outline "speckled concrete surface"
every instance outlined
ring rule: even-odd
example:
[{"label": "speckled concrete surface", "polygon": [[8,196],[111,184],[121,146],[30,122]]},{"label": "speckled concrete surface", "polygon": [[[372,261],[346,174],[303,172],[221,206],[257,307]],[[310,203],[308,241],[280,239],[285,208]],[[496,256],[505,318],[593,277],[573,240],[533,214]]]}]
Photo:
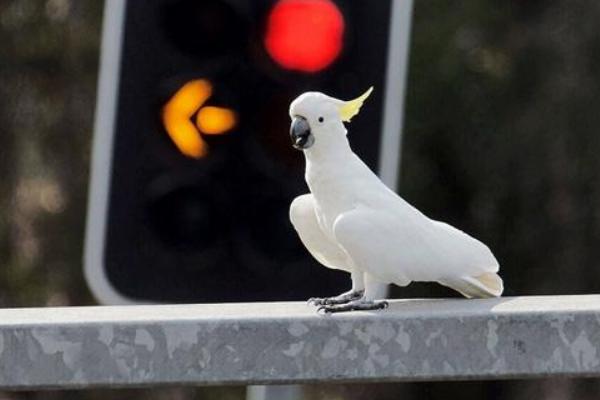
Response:
[{"label": "speckled concrete surface", "polygon": [[339,381],[389,381],[523,377],[554,375],[588,376],[600,375],[600,295],[578,296],[502,298],[490,300],[393,300],[386,311],[317,315],[314,307],[299,303],[270,303],[164,306],[90,307],[0,310],[0,389],[24,389],[53,387],[74,388],[85,386],[140,386],[152,384],[195,384],[199,385]]}]

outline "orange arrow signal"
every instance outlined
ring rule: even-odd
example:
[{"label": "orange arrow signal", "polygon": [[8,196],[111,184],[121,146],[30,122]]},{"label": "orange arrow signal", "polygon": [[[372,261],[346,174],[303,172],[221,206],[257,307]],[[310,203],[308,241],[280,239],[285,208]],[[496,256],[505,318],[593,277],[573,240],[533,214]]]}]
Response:
[{"label": "orange arrow signal", "polygon": [[[236,125],[237,119],[236,113],[231,109],[210,106],[202,107],[212,94],[212,86],[210,82],[204,79],[198,79],[186,83],[173,95],[163,108],[162,121],[167,132],[181,153],[192,158],[202,158],[208,154],[208,146],[202,137],[200,133],[211,135],[218,135],[227,133]],[[196,126],[192,121],[193,116],[197,113]]]}]

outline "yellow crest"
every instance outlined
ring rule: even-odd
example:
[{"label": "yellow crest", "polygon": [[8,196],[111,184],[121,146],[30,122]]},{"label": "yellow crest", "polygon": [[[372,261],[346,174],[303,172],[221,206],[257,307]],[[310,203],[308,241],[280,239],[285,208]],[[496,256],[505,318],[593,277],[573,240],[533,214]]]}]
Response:
[{"label": "yellow crest", "polygon": [[339,114],[342,121],[346,122],[350,122],[351,118],[358,114],[363,103],[369,96],[373,90],[373,87],[371,87],[366,91],[362,95],[355,99],[344,102],[342,104],[339,108]]}]

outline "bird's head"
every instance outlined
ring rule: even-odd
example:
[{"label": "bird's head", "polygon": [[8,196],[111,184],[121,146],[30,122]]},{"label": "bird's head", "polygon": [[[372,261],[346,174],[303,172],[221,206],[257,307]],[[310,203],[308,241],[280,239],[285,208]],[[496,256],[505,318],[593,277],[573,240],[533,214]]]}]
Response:
[{"label": "bird's head", "polygon": [[359,111],[363,103],[373,90],[372,86],[364,93],[356,99],[348,101],[344,101],[331,97],[319,92],[307,92],[299,96],[291,103],[289,112],[292,120],[290,131],[293,146],[299,150],[305,150],[322,141],[324,142],[334,140],[336,135],[340,135],[345,136],[346,131],[342,122],[349,122]]}]

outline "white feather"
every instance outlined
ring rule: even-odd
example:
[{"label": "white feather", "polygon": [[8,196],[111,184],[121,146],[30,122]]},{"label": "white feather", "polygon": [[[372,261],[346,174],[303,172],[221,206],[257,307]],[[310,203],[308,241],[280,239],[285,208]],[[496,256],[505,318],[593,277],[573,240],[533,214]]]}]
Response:
[{"label": "white feather", "polygon": [[292,203],[290,207],[290,219],[294,227],[298,233],[303,243],[307,249],[315,259],[328,268],[344,270],[351,273],[346,255],[337,243],[327,238],[319,226],[314,207],[314,197],[310,194],[297,197]]},{"label": "white feather", "polygon": [[[499,296],[502,291],[502,280],[496,275],[499,265],[489,248],[478,240],[445,223],[431,220],[384,185],[380,180],[352,151],[346,137],[346,129],[336,113],[336,107],[340,101],[318,93],[306,93],[292,103],[290,110],[291,116],[302,116],[308,121],[315,139],[313,146],[304,150],[306,161],[306,180],[312,194],[299,197],[291,204],[290,217],[305,246],[318,261],[331,268],[363,272],[367,278],[404,286],[413,281],[437,281],[458,291],[468,297],[480,297]],[[319,124],[320,116],[325,122]]]}]

